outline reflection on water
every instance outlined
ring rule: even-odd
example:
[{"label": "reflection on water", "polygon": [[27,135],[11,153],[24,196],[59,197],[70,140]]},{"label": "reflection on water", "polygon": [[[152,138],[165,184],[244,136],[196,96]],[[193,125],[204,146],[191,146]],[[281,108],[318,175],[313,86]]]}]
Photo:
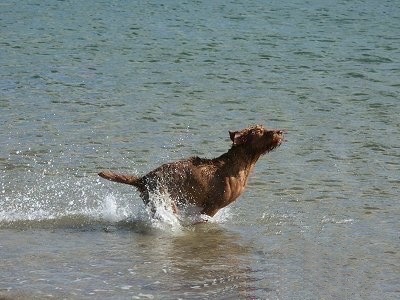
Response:
[{"label": "reflection on water", "polygon": [[[18,236],[24,240],[12,239],[2,250],[7,251],[19,243],[18,253],[8,252],[8,256],[3,256],[3,266],[7,266],[9,277],[3,284],[11,295],[17,295],[33,286],[40,286],[51,294],[66,295],[70,297],[95,295],[108,297],[117,291],[123,290],[131,296],[170,297],[171,293],[176,297],[195,299],[221,298],[244,298],[253,295],[253,290],[261,289],[252,275],[249,258],[249,254],[252,250],[239,235],[221,227],[217,224],[205,224],[184,228],[178,232],[170,232],[152,227],[150,223],[142,220],[116,223],[90,224],[84,225],[80,228],[71,228],[70,224],[62,225],[62,219],[55,230],[48,231],[47,224],[35,223],[36,229],[25,228]],[[19,257],[19,265],[12,265],[13,259]],[[46,288],[46,285],[53,285],[56,290]],[[76,244],[72,247],[70,239],[76,240]],[[42,242],[49,244],[45,249],[41,246]],[[44,270],[50,267],[51,273]],[[85,243],[78,243],[80,238]],[[44,266],[51,262],[51,266]],[[57,290],[57,286],[64,287]],[[20,272],[25,269],[24,275]]]},{"label": "reflection on water", "polygon": [[150,254],[161,258],[163,262],[162,269],[168,275],[166,284],[176,293],[186,297],[200,297],[223,296],[221,297],[244,295],[249,287],[250,274],[248,259],[249,248],[241,243],[240,236],[231,233],[215,225],[205,224],[199,225],[174,236],[167,240],[158,240],[161,244],[152,244],[149,250]]}]

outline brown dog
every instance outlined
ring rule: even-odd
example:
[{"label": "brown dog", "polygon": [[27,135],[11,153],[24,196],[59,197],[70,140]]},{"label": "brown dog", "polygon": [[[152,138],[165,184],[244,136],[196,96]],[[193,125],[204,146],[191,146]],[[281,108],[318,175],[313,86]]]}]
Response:
[{"label": "brown dog", "polygon": [[214,159],[207,159],[196,157],[165,164],[159,167],[142,177],[119,174],[109,171],[101,171],[98,175],[106,179],[135,186],[139,191],[146,205],[150,204],[150,194],[158,192],[167,192],[172,200],[172,206],[175,213],[189,204],[198,207],[201,213],[212,217],[222,208],[236,200],[244,191],[249,175],[260,156],[278,147],[283,142],[283,130],[268,130],[261,125],[257,125],[239,131],[229,132],[233,143],[231,149],[226,153]]}]

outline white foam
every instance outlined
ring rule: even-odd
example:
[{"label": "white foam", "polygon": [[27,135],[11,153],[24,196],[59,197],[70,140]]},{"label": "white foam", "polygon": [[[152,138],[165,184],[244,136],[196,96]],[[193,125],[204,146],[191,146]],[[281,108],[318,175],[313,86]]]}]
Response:
[{"label": "white foam", "polygon": [[146,208],[149,219],[153,227],[164,230],[173,231],[181,231],[183,228],[194,224],[206,222],[211,223],[222,223],[232,216],[228,207],[221,210],[213,217],[208,217],[210,216],[200,214],[201,208],[192,205],[188,205],[183,208],[179,208],[178,213],[174,212],[172,203],[173,201],[168,193],[164,192],[162,193],[155,193],[150,196],[151,205]]},{"label": "white foam", "polygon": [[155,193],[150,196],[151,205],[146,208],[146,212],[147,211],[151,221],[152,226],[161,229],[166,229],[176,231],[182,230],[182,226],[178,217],[174,212],[171,203],[172,203],[170,195],[167,193]]},{"label": "white foam", "polygon": [[117,200],[115,196],[111,194],[108,194],[104,199],[102,205],[99,210],[99,217],[100,215],[102,219],[109,221],[114,222],[120,221],[122,219],[127,217],[124,208],[118,207],[118,205]]},{"label": "white foam", "polygon": [[331,217],[324,216],[321,221],[322,224],[329,224],[327,223],[336,224],[352,224],[354,223],[354,219],[349,218],[345,219],[338,219]]}]

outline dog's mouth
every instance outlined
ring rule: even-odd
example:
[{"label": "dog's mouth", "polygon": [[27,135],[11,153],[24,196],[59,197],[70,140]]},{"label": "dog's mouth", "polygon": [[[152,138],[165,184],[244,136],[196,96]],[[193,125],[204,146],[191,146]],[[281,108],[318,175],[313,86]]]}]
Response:
[{"label": "dog's mouth", "polygon": [[273,137],[270,145],[266,151],[265,150],[264,154],[272,151],[281,145],[284,140],[285,142],[284,135],[287,132],[284,130],[275,130],[273,134]]},{"label": "dog's mouth", "polygon": [[277,137],[277,142],[278,146],[281,145],[281,144],[284,140],[285,142],[284,135],[286,132],[285,130],[277,130],[275,133]]}]

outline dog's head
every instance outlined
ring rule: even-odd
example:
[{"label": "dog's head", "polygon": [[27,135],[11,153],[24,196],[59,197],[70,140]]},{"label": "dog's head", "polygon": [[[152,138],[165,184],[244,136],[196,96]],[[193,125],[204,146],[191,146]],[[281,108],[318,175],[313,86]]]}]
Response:
[{"label": "dog's head", "polygon": [[256,125],[242,130],[241,131],[229,132],[231,139],[233,143],[233,147],[241,146],[254,153],[261,155],[271,151],[276,148],[282,143],[284,136],[284,130],[267,130],[264,126],[260,125]]}]

